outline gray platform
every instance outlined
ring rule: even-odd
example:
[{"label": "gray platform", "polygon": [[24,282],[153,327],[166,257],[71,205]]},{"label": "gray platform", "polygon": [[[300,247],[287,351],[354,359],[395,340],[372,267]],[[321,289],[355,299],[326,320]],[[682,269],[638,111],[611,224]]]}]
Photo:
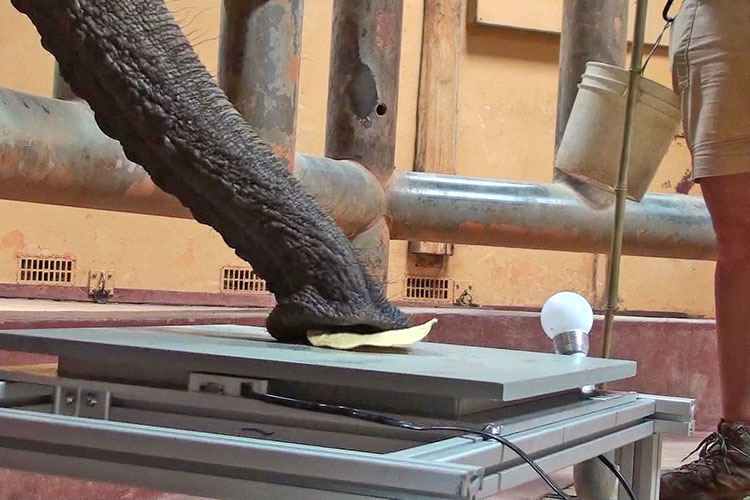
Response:
[{"label": "gray platform", "polygon": [[212,326],[18,330],[0,331],[0,349],[47,354],[60,356],[62,368],[74,373],[79,366],[89,370],[105,370],[110,379],[141,377],[152,382],[156,371],[176,385],[181,385],[195,372],[222,373],[240,376],[394,392],[401,392],[459,398],[474,398],[511,401],[562,392],[586,385],[628,378],[636,374],[636,362],[590,358],[578,358],[549,354],[423,342],[405,350],[345,352],[299,345],[288,345],[274,342],[262,328],[213,324]]}]

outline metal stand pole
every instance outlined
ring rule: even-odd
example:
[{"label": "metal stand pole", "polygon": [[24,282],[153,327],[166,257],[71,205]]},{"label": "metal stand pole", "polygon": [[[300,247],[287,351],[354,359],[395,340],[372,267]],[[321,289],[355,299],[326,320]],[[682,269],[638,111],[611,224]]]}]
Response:
[{"label": "metal stand pole", "polygon": [[626,106],[624,130],[617,185],[615,189],[616,199],[614,225],[608,275],[608,285],[602,357],[608,358],[611,354],[612,331],[614,315],[617,310],[620,266],[626,203],[627,199],[627,186],[633,127],[633,119],[640,91],[640,80],[642,76],[642,61],[648,0],[637,0],[637,6],[632,50],[630,74]]}]

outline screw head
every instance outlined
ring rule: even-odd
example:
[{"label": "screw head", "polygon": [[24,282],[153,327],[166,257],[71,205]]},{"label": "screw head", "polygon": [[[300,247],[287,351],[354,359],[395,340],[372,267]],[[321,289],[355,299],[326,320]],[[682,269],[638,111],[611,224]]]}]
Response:
[{"label": "screw head", "polygon": [[73,392],[67,392],[65,396],[65,404],[67,405],[71,405],[75,403],[76,399],[76,394]]},{"label": "screw head", "polygon": [[98,404],[98,400],[95,394],[91,393],[86,395],[86,404],[90,407],[96,406]]}]

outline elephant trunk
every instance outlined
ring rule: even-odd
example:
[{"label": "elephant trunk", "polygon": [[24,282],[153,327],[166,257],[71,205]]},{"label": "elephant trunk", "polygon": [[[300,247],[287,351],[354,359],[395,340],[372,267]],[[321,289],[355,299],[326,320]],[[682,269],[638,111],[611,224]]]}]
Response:
[{"label": "elephant trunk", "polygon": [[29,16],[41,34],[43,46],[57,58],[61,72],[76,94],[88,101],[103,132],[120,141],[128,158],[144,167],[158,186],[177,197],[192,213],[195,219],[216,229],[239,256],[249,262],[276,296],[278,305],[269,318],[268,329],[278,339],[294,341],[302,339],[308,330],[315,329],[371,332],[407,326],[407,319],[388,300],[357,259],[340,229],[297,184],[283,164],[240,116],[207,72],[163,2],[151,0],[12,0],[15,7]]}]

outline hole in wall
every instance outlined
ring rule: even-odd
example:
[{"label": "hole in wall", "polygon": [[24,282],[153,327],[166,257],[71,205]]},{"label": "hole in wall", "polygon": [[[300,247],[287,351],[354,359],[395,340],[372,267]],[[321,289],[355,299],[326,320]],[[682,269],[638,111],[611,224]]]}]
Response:
[{"label": "hole in wall", "polygon": [[385,103],[381,103],[377,105],[375,110],[377,115],[379,116],[383,116],[387,113],[388,109],[387,105]]}]

